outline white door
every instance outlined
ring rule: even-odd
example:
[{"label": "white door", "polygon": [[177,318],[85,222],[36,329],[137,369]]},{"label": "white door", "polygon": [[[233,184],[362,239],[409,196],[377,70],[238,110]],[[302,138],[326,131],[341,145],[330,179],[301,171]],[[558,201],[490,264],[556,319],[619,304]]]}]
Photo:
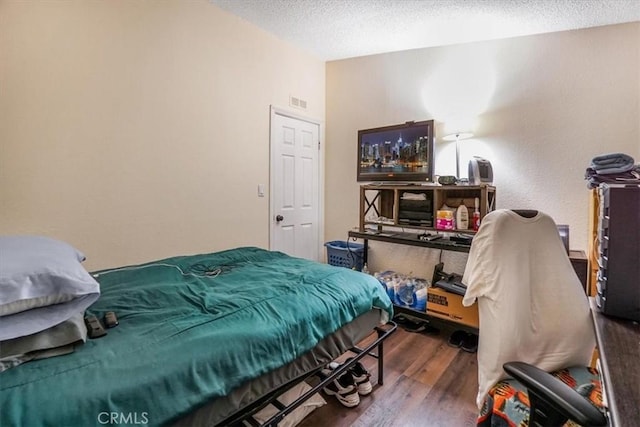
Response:
[{"label": "white door", "polygon": [[270,249],[284,252],[292,256],[319,261],[320,233],[321,228],[319,225],[320,217],[319,164],[320,156],[320,124],[294,117],[272,107],[271,118],[271,218]]}]

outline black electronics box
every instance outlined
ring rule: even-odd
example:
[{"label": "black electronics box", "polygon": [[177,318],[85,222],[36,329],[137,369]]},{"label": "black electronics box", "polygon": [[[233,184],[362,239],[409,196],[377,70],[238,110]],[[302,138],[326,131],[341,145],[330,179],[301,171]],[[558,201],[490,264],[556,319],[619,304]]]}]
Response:
[{"label": "black electronics box", "polygon": [[599,203],[598,228],[598,249],[597,260],[598,264],[596,301],[599,308],[604,314],[640,322],[640,185],[617,185],[601,184],[598,189]]},{"label": "black electronics box", "polygon": [[433,227],[432,200],[428,197],[424,200],[399,199],[398,223],[401,224],[429,227]]}]

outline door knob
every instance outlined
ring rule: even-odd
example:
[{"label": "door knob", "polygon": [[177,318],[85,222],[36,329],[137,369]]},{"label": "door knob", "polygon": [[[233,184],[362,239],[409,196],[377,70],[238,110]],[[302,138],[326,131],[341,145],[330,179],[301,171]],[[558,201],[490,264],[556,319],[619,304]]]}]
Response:
[{"label": "door knob", "polygon": [[285,218],[281,215],[277,215],[276,217],[276,221],[279,222],[280,222]]}]

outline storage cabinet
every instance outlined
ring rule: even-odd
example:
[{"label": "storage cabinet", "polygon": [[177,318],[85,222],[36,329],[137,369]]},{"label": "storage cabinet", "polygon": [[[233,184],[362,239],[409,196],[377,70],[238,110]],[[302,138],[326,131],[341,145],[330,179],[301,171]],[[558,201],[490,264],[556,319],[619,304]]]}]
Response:
[{"label": "storage cabinet", "polygon": [[597,226],[592,227],[597,231],[595,244],[591,255],[592,271],[595,275],[595,297],[598,308],[606,314],[631,320],[640,321],[640,255],[640,185],[623,185],[601,184],[598,189]]},{"label": "storage cabinet", "polygon": [[471,225],[471,220],[474,211],[475,199],[479,200],[478,208],[481,220],[489,212],[495,208],[496,196],[495,187],[487,185],[469,186],[404,185],[362,185],[360,191],[359,232],[380,231],[389,226],[427,230],[436,230],[436,214],[444,205],[455,209],[463,203],[466,207],[470,218],[469,228],[465,230],[449,230],[453,232],[473,232]]}]

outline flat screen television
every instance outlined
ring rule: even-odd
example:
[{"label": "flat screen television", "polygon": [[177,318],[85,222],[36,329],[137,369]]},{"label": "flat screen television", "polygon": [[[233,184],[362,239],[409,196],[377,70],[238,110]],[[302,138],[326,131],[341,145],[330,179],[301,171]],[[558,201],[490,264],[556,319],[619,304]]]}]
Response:
[{"label": "flat screen television", "polygon": [[434,123],[432,119],[427,121],[413,122],[358,131],[358,157],[357,182],[385,182],[389,181],[426,182],[433,182],[434,164]]}]

